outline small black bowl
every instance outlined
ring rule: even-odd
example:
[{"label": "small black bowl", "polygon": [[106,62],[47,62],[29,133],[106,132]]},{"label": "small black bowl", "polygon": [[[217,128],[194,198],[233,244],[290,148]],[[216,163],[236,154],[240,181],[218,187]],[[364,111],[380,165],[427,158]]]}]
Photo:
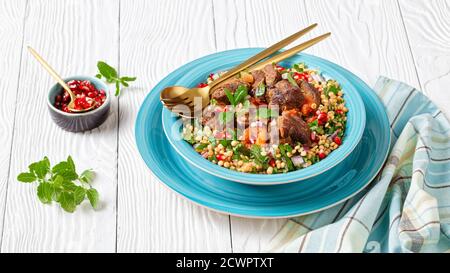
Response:
[{"label": "small black bowl", "polygon": [[61,94],[62,88],[59,84],[55,84],[50,90],[47,102],[50,114],[53,120],[58,126],[67,131],[74,132],[80,132],[93,129],[101,125],[107,118],[109,113],[111,100],[108,86],[102,81],[94,77],[82,76],[72,76],[63,80],[66,82],[73,80],[88,80],[95,86],[97,90],[104,90],[106,94],[106,100],[101,106],[91,111],[80,113],[67,113],[57,109],[54,105],[56,96]]}]

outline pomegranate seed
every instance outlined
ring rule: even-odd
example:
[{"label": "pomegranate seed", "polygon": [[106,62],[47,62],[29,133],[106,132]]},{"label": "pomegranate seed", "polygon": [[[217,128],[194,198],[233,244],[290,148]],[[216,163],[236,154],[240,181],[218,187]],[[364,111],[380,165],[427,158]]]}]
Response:
[{"label": "pomegranate seed", "polygon": [[326,154],[322,152],[318,152],[320,153],[318,155],[320,159],[324,159],[326,156]]},{"label": "pomegranate seed", "polygon": [[333,141],[338,145],[341,145],[342,143],[342,141],[340,137],[338,136],[336,136]]},{"label": "pomegranate seed", "polygon": [[201,83],[197,85],[199,86],[197,87],[202,88],[207,86],[209,85],[205,83]]},{"label": "pomegranate seed", "polygon": [[310,76],[306,73],[301,73],[295,72],[293,78],[297,80],[298,79],[306,81],[308,81],[309,77]]},{"label": "pomegranate seed", "polygon": [[272,167],[275,167],[276,165],[275,160],[276,159],[272,158],[270,159],[268,164]]},{"label": "pomegranate seed", "polygon": [[318,121],[319,125],[321,125],[325,124],[328,120],[328,118],[327,113],[323,112],[321,112],[318,116]]},{"label": "pomegranate seed", "polygon": [[222,161],[226,158],[225,157],[223,154],[219,154],[215,157],[219,160],[223,160]]},{"label": "pomegranate seed", "polygon": [[70,101],[70,96],[66,91],[63,95],[62,100],[63,102],[67,102],[66,103]]},{"label": "pomegranate seed", "polygon": [[[106,100],[106,92],[103,90],[97,90],[91,82],[87,80],[72,80],[67,82],[67,83],[74,94],[75,95],[74,108],[78,110],[89,108],[96,102],[94,108],[101,106]],[[65,112],[71,113],[67,106],[70,101],[70,95],[65,91],[60,92],[62,93],[55,97],[55,107]]]},{"label": "pomegranate seed", "polygon": [[337,113],[335,114],[342,115],[343,113],[343,111],[339,109],[338,108],[335,112]]}]

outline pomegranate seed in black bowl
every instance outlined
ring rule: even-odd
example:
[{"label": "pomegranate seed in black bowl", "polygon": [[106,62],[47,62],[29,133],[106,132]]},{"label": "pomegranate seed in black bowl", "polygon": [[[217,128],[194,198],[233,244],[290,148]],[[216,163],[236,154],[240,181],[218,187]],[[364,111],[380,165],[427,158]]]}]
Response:
[{"label": "pomegranate seed in black bowl", "polygon": [[63,80],[69,85],[75,96],[74,108],[78,110],[87,109],[94,105],[93,109],[83,112],[72,112],[68,107],[70,100],[70,95],[59,84],[55,84],[50,90],[48,98],[48,108],[53,121],[60,127],[65,130],[73,132],[79,132],[93,129],[101,125],[107,119],[110,107],[110,96],[108,92],[108,88],[106,84],[97,78],[84,76],[74,76]]}]

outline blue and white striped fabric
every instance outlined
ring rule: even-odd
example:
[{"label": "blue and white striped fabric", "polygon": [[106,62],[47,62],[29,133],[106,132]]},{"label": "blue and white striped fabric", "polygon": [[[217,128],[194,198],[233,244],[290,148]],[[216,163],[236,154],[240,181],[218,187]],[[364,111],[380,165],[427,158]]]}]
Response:
[{"label": "blue and white striped fabric", "polygon": [[369,187],[357,196],[337,206],[315,214],[290,219],[273,239],[268,250],[272,252],[450,252],[450,124],[441,111],[421,92],[404,84],[381,76],[374,89],[387,107],[393,140],[390,155],[382,171]]}]

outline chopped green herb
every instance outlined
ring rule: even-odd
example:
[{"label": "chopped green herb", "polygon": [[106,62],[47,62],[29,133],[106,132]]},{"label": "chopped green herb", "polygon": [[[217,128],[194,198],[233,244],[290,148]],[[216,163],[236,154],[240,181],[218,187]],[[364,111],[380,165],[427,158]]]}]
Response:
[{"label": "chopped green herb", "polygon": [[299,88],[299,87],[296,81],[293,79],[292,74],[293,73],[288,73],[287,76],[287,80],[294,86]]},{"label": "chopped green herb", "polygon": [[262,81],[258,86],[256,90],[255,95],[257,97],[263,96],[265,94],[266,90],[266,86]]}]

